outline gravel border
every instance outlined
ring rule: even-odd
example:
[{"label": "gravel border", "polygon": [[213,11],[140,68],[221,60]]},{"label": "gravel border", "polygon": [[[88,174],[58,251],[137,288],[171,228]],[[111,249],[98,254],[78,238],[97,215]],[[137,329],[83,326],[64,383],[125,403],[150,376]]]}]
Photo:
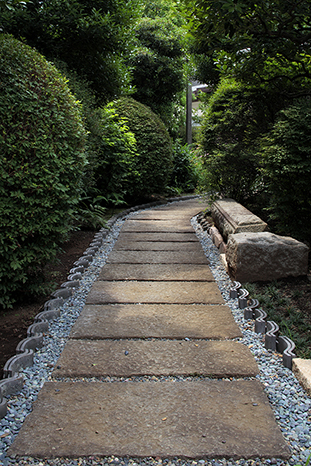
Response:
[{"label": "gravel border", "polygon": [[[114,456],[102,458],[92,457],[71,459],[65,458],[55,458],[50,460],[36,459],[28,457],[16,459],[7,457],[6,452],[22,425],[25,418],[32,409],[32,405],[46,380],[51,380],[51,372],[68,338],[71,328],[82,310],[87,294],[98,275],[114,245],[124,221],[128,218],[134,216],[135,212],[124,217],[115,219],[111,229],[91,264],[82,275],[80,286],[61,308],[61,317],[49,322],[49,330],[44,339],[44,346],[35,353],[33,366],[23,370],[25,382],[21,393],[7,398],[8,413],[0,422],[0,465],[7,466],[25,465],[29,466],[66,465],[88,466],[95,465],[147,465],[188,466],[203,465],[214,466],[253,465],[257,466],[275,464],[279,466],[293,465],[300,463],[304,464],[311,450],[311,400],[300,385],[293,373],[282,365],[282,356],[264,348],[263,336],[254,332],[254,323],[243,319],[243,310],[239,309],[237,299],[229,299],[229,293],[232,283],[223,266],[218,249],[213,244],[210,237],[193,218],[192,223],[204,251],[210,262],[211,270],[225,300],[231,309],[234,317],[242,332],[243,338],[238,340],[250,348],[259,366],[260,373],[257,377],[262,383],[284,437],[291,449],[292,455],[289,461],[277,459],[229,460],[231,459],[188,460],[177,458],[172,459],[146,458],[118,458]],[[198,378],[160,377],[156,380],[193,380]],[[127,379],[102,378],[103,382],[110,382]],[[151,380],[146,377],[136,380]]]}]

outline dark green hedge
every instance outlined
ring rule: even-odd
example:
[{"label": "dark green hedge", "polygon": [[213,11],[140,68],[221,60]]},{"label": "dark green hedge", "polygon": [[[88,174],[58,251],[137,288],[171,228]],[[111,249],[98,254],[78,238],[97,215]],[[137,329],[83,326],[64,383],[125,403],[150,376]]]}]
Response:
[{"label": "dark green hedge", "polygon": [[59,243],[64,240],[71,227],[71,218],[78,200],[81,187],[81,178],[85,163],[84,151],[85,133],[81,118],[79,106],[71,94],[64,80],[55,68],[50,64],[36,51],[7,35],[0,35],[0,145],[1,149],[0,178],[0,306],[5,307],[10,306],[17,298],[41,292],[44,265],[56,255]]},{"label": "dark green hedge", "polygon": [[135,182],[129,185],[127,191],[131,200],[138,200],[149,196],[153,194],[160,194],[164,192],[167,186],[173,167],[172,161],[173,157],[172,144],[169,134],[160,118],[148,107],[138,102],[131,98],[122,98],[114,102],[114,107],[120,117],[126,118],[126,122],[131,132],[135,135],[137,153],[133,162],[133,171],[136,175]]}]

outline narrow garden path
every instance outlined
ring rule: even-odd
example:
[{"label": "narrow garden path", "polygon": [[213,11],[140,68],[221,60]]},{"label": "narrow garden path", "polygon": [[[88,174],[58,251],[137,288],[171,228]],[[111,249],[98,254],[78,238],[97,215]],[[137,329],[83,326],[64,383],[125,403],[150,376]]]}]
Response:
[{"label": "narrow garden path", "polygon": [[190,223],[190,219],[203,208],[196,199],[141,212],[126,220],[113,250],[89,294],[83,311],[73,327],[70,337],[54,370],[52,381],[45,383],[34,406],[8,453],[12,455],[45,458],[61,457],[104,456],[219,458],[289,458],[289,452],[260,383],[256,378],[258,367],[248,348],[236,340],[241,333],[213,278],[205,255]]}]

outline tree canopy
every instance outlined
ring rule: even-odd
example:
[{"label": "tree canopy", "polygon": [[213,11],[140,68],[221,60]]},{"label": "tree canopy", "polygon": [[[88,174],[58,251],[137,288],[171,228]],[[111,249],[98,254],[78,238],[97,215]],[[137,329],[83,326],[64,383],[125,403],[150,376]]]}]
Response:
[{"label": "tree canopy", "polygon": [[311,62],[311,4],[309,0],[221,0],[185,0],[187,6],[190,23],[189,27],[195,37],[195,51],[213,62],[220,72],[232,75],[248,84],[265,87],[275,87],[291,97],[305,93],[310,94]]},{"label": "tree canopy", "polygon": [[50,60],[58,59],[67,63],[70,69],[75,70],[90,82],[98,97],[104,101],[118,96],[129,83],[130,77],[124,62],[132,47],[133,30],[132,26],[136,21],[140,10],[139,5],[139,0],[108,0],[104,2],[100,0],[69,0],[65,2],[61,0],[33,0],[13,9],[2,9],[0,16],[0,25],[4,31],[13,34],[16,38],[25,40],[27,44],[35,48]]}]

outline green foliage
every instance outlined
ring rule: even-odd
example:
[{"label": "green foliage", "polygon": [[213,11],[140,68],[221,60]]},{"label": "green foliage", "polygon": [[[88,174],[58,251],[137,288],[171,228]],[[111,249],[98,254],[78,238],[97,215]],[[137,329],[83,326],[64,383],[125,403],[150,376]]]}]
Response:
[{"label": "green foliage", "polygon": [[128,182],[128,194],[132,200],[139,200],[154,194],[160,194],[165,191],[172,169],[172,144],[168,133],[163,123],[158,116],[147,107],[131,98],[122,98],[112,103],[119,117],[125,118],[130,131],[134,134],[137,146],[137,154],[134,158],[133,169],[136,176],[133,182]]},{"label": "green foliage", "polygon": [[260,187],[259,181],[259,156],[255,154],[256,140],[263,132],[267,131],[270,115],[264,103],[263,95],[250,92],[232,80],[223,80],[207,102],[207,107],[204,113],[199,142],[204,161],[204,167],[206,171],[205,188],[213,194],[217,196],[231,197],[242,203],[249,202]]},{"label": "green foliage", "polygon": [[136,166],[136,160],[139,150],[136,140],[136,135],[132,123],[128,123],[127,116],[115,108],[115,103],[109,103],[106,107],[97,109],[95,113],[97,121],[97,127],[92,127],[92,143],[96,150],[96,157],[93,161],[93,173],[96,191],[104,198],[107,204],[118,204],[132,193],[132,187],[136,185],[139,177]]},{"label": "green foliage", "polygon": [[298,239],[311,242],[311,163],[311,136],[310,132],[311,120],[311,101],[304,99],[299,101],[280,112],[279,116],[272,130],[261,142],[261,154],[263,161],[263,171],[267,193],[270,200],[269,207],[270,218],[279,233],[293,236]]},{"label": "green foliage", "polygon": [[192,150],[188,144],[182,145],[180,140],[176,140],[173,146],[173,170],[171,175],[170,186],[181,190],[181,192],[190,192],[194,191],[197,186],[198,181],[199,177],[199,170],[198,163],[194,154]]},{"label": "green foliage", "polygon": [[40,292],[43,266],[56,255],[59,243],[65,239],[72,226],[73,217],[80,194],[82,176],[85,163],[84,149],[85,141],[85,132],[80,113],[80,105],[76,102],[58,71],[34,50],[9,36],[0,35],[0,133],[1,158],[0,171],[0,210],[1,214],[0,241],[0,306],[7,307],[19,296]]},{"label": "green foliage", "polygon": [[132,55],[130,62],[132,67],[133,83],[135,90],[133,97],[140,102],[148,106],[156,113],[163,117],[167,112],[168,105],[173,102],[178,92],[182,91],[185,85],[183,74],[183,63],[182,58],[183,54],[182,41],[177,29],[171,22],[163,19],[154,19],[144,18],[138,25],[136,29],[136,34],[139,44],[136,53]]},{"label": "green foliage", "polygon": [[24,6],[3,12],[0,16],[0,21],[3,31],[13,34],[18,39],[22,38],[31,46],[51,60],[56,59],[66,62],[71,69],[76,71],[88,80],[101,103],[117,97],[128,90],[130,78],[129,71],[125,65],[125,60],[133,47],[133,25],[137,19],[139,10],[139,0],[129,0],[125,2],[121,0],[111,0],[103,2],[102,0],[51,0],[47,1],[33,0]]},{"label": "green foliage", "polygon": [[189,27],[195,38],[195,51],[212,59],[223,75],[231,75],[245,83],[268,89],[287,95],[310,93],[310,78],[311,67],[310,63],[311,47],[310,39],[311,19],[311,5],[309,0],[260,0],[255,2],[251,0],[185,0],[188,7]]},{"label": "green foliage", "polygon": [[81,78],[77,73],[69,70],[65,63],[57,61],[56,65],[68,79],[68,84],[71,90],[82,104],[83,119],[87,131],[86,152],[88,162],[83,180],[84,192],[84,197],[79,207],[79,212],[88,212],[93,215],[95,205],[99,206],[118,205],[123,203],[128,189],[127,182],[135,183],[135,174],[132,168],[132,164],[136,151],[136,142],[133,134],[129,131],[124,118],[118,116],[111,103],[102,108],[96,106],[96,99],[89,83]]}]

